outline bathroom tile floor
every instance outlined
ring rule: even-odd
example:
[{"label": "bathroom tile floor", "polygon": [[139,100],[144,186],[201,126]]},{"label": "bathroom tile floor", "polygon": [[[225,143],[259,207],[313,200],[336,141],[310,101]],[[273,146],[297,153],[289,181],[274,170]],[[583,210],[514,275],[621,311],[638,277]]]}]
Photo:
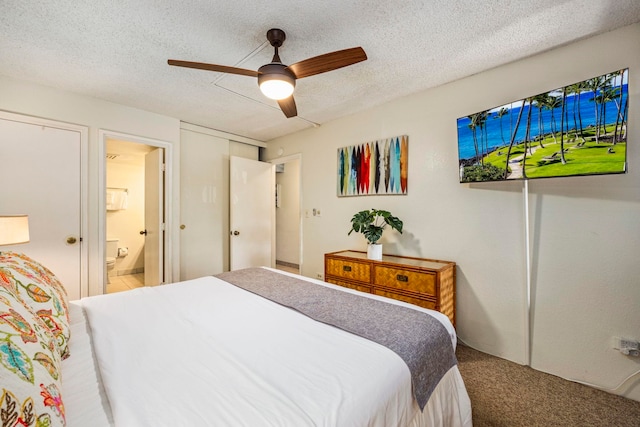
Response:
[{"label": "bathroom tile floor", "polygon": [[110,283],[106,285],[106,289],[107,293],[112,293],[126,291],[145,286],[144,285],[144,273],[139,273],[137,274],[114,276],[109,277]]}]

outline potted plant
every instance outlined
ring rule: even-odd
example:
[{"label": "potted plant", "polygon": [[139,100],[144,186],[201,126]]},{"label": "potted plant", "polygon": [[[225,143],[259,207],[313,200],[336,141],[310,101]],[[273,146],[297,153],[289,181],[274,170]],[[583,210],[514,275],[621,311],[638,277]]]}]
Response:
[{"label": "potted plant", "polygon": [[352,227],[348,234],[349,236],[353,231],[362,233],[368,241],[368,248],[367,253],[369,259],[382,259],[382,245],[377,243],[387,225],[398,231],[402,234],[403,226],[403,221],[392,215],[390,212],[383,210],[370,209],[361,211],[355,214],[351,220]]}]

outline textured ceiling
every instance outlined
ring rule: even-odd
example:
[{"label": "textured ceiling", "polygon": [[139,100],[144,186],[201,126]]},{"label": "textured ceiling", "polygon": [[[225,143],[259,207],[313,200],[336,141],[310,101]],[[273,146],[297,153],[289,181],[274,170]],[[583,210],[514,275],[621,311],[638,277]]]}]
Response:
[{"label": "textured ceiling", "polygon": [[[407,0],[392,2],[385,0],[235,0],[231,1],[159,0],[65,0],[47,1],[1,0],[0,5],[0,74],[126,105],[176,118],[184,121],[256,139],[267,140],[348,115],[403,96],[433,87],[565,44],[640,21],[640,0]],[[286,65],[331,51],[362,45],[369,59],[353,66],[298,80],[295,95],[299,117],[286,119],[275,103],[261,95],[255,78],[167,66],[167,59],[196,61],[254,69],[270,61],[274,52],[264,36],[269,28],[282,28],[288,36],[279,54]]]}]

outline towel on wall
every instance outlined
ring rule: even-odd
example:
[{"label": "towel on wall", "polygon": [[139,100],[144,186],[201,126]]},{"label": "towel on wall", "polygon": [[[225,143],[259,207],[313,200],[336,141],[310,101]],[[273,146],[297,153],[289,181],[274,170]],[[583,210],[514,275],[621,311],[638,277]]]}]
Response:
[{"label": "towel on wall", "polygon": [[107,189],[106,194],[106,210],[112,211],[117,210],[127,209],[128,203],[128,193],[126,189]]}]

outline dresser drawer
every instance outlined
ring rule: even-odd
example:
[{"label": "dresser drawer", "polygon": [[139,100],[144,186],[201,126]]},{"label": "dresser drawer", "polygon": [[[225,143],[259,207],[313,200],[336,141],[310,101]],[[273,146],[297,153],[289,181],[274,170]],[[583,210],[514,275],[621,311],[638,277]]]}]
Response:
[{"label": "dresser drawer", "polygon": [[364,263],[343,259],[338,259],[328,258],[326,261],[326,274],[340,277],[369,283],[371,279],[370,266],[368,263]]},{"label": "dresser drawer", "polygon": [[432,301],[417,298],[383,290],[374,287],[373,294],[378,295],[397,300],[406,302],[429,309],[436,310],[436,303]]},{"label": "dresser drawer", "polygon": [[371,287],[344,281],[335,279],[333,278],[329,278],[328,277],[327,282],[338,285],[344,287],[356,290],[367,293],[371,293]]},{"label": "dresser drawer", "polygon": [[420,272],[384,266],[374,266],[374,284],[378,285],[427,294],[434,296],[436,295],[436,274],[427,272]]}]

